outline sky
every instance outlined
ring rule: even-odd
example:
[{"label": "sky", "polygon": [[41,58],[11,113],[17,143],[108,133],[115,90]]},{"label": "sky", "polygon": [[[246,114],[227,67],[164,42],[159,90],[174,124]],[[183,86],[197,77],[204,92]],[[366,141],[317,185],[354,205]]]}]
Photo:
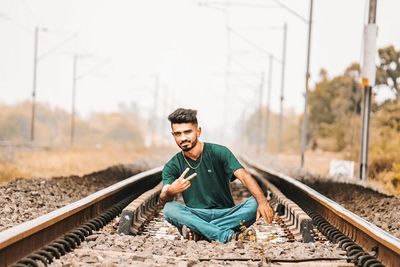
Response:
[{"label": "sky", "polygon": [[[144,118],[160,117],[164,118],[177,107],[198,108],[200,124],[217,139],[222,127],[229,127],[235,133],[236,122],[250,115],[261,103],[267,105],[268,88],[270,83],[270,108],[278,113],[280,101],[283,37],[283,24],[287,23],[287,47],[285,71],[284,102],[285,112],[303,113],[304,101],[309,4],[310,0],[219,0],[207,1],[179,0],[24,0],[0,0],[0,103],[11,104],[31,99],[33,79],[34,51],[34,28],[39,26],[36,100],[71,111],[73,75],[73,56],[77,55],[76,107],[78,114],[85,117],[94,112],[114,112],[122,105],[136,105]],[[336,1],[314,0],[310,70],[312,87],[318,79],[320,68],[326,69],[331,77],[341,74],[350,63],[361,61],[363,25],[366,21],[366,0]],[[393,45],[400,50],[400,24],[398,20],[399,0],[380,0],[377,9],[377,22],[378,28],[377,47]],[[292,12],[278,7],[277,2],[287,6]],[[274,56],[270,73],[269,54]]]}]

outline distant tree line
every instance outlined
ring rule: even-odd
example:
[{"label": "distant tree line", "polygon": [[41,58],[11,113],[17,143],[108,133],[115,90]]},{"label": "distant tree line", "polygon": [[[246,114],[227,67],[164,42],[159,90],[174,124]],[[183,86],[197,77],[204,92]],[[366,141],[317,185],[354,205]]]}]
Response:
[{"label": "distant tree line", "polygon": [[[349,66],[343,74],[329,79],[326,71],[322,70],[320,74],[320,79],[310,93],[309,110],[310,114],[309,143],[313,149],[319,149],[344,153],[347,158],[359,161],[361,122],[361,111],[363,87],[360,83],[360,66],[355,63]],[[377,67],[376,85],[375,92],[381,91],[383,87],[388,87],[394,96],[379,104],[373,96],[370,121],[369,158],[369,176],[381,180],[400,193],[400,52],[392,46],[379,49],[379,63]]]},{"label": "distant tree line", "polygon": [[[309,149],[342,153],[348,159],[359,161],[362,102],[363,87],[360,82],[361,69],[359,63],[353,63],[347,67],[342,74],[331,78],[325,69],[320,70],[319,80],[309,94],[309,119],[307,140]],[[377,67],[376,86],[374,92],[381,90],[385,87],[389,88],[392,93],[393,97],[381,103],[377,103],[375,95],[372,100],[372,107],[370,121],[369,172],[371,177],[381,180],[400,193],[400,51],[391,46],[378,49],[379,61]],[[260,127],[260,113],[264,119],[268,111],[265,107],[257,110],[247,118],[242,131],[243,141],[251,145],[258,146],[265,141],[265,134],[260,136],[257,131],[262,128],[264,134],[268,129],[269,147],[261,145],[262,149],[271,153],[277,152],[278,114],[270,113],[270,126]],[[299,153],[300,128],[302,116],[285,113],[282,136],[284,147],[282,152],[290,152]]]},{"label": "distant tree line", "polygon": [[[121,105],[119,112],[107,113],[93,113],[86,120],[76,115],[75,126],[75,133],[74,144],[97,144],[117,142],[127,142],[137,144],[143,144],[143,132],[141,126],[143,123],[135,106],[129,107]],[[37,114],[35,124],[35,142],[46,145],[68,145],[70,141],[71,121],[71,114],[60,108],[53,108],[46,104],[38,103],[36,110]],[[0,104],[0,141],[26,142],[30,140],[31,106],[30,102],[25,102],[13,105]]]},{"label": "distant tree line", "polygon": [[[320,75],[320,80],[316,83],[315,88],[309,93],[309,105],[310,123],[308,140],[314,149],[319,148],[332,151],[356,150],[359,142],[361,123],[360,119],[361,111],[363,87],[360,83],[360,66],[356,63],[352,63],[345,71],[342,75],[330,78],[325,70],[321,70]],[[374,98],[372,99],[371,132],[375,134],[384,124],[376,122],[377,118],[383,116],[390,121],[400,119],[400,113],[392,112],[388,111],[399,105],[400,105],[400,51],[396,51],[393,46],[379,49],[379,54],[380,62],[377,68],[377,84],[376,91],[385,86],[389,87],[394,97],[378,104]],[[396,127],[394,124],[392,130],[397,131]],[[377,140],[371,140],[372,144]]]}]

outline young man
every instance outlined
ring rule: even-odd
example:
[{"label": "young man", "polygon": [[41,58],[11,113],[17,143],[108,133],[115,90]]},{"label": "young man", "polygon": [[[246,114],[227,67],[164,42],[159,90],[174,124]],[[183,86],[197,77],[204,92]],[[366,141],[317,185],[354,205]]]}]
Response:
[{"label": "young man", "polygon": [[[239,230],[240,223],[244,221],[246,226],[250,226],[257,219],[261,216],[267,223],[271,223],[273,219],[273,212],[261,189],[255,180],[243,167],[229,149],[223,146],[199,141],[201,131],[196,118],[197,110],[179,108],[167,117],[171,123],[172,133],[176,143],[182,150],[169,160],[162,171],[163,187],[160,196],[160,202],[165,203],[164,210],[164,215],[167,221],[174,225],[185,235],[191,234],[189,238],[196,234],[200,234],[209,240],[215,240],[224,243],[236,238],[235,231]],[[235,207],[230,191],[229,183],[238,178],[253,196]],[[175,195],[181,193],[186,205],[171,201]]]}]

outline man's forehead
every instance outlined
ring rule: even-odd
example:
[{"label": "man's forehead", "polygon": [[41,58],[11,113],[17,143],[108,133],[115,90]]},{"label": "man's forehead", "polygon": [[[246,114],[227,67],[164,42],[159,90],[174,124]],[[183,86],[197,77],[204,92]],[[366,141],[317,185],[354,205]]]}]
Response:
[{"label": "man's forehead", "polygon": [[171,126],[173,132],[179,132],[188,130],[192,130],[197,128],[197,125],[193,123],[173,123]]}]

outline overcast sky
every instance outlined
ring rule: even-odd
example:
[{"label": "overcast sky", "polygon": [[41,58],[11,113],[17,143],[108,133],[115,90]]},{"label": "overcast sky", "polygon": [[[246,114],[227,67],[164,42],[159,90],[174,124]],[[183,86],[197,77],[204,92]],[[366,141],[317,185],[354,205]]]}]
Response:
[{"label": "overcast sky", "polygon": [[[276,5],[277,1],[226,0],[206,1],[176,0],[34,0],[0,0],[0,7],[0,103],[13,103],[30,99],[32,91],[34,32],[35,25],[48,30],[39,32],[38,56],[44,55],[38,63],[37,88],[37,100],[70,110],[73,69],[73,54],[79,54],[77,71],[82,77],[77,83],[77,112],[84,117],[94,111],[116,111],[120,102],[129,105],[134,101],[142,111],[142,115],[149,117],[154,110],[156,98],[158,116],[166,117],[171,110],[179,106],[198,108],[202,125],[214,130],[219,128],[224,118],[228,118],[228,125],[249,114],[257,107],[262,73],[264,73],[264,92],[262,100],[265,104],[268,81],[269,53],[274,54],[272,77],[271,108],[275,111],[279,111],[283,26],[284,22],[288,23],[285,93],[285,109],[292,109],[299,113],[303,110],[303,100],[306,59],[307,25],[302,19]],[[318,79],[319,70],[324,67],[331,76],[339,74],[352,62],[359,62],[361,53],[363,24],[366,20],[366,0],[315,0],[312,35],[311,62],[311,76],[313,83]],[[399,20],[400,0],[378,0],[377,16],[378,32],[377,47],[383,47],[392,44],[400,50],[400,24]],[[281,0],[282,3],[304,18],[308,18],[309,0]],[[232,74],[227,81],[225,74],[228,66]],[[157,95],[155,91],[157,82],[155,77],[159,77]],[[232,3],[226,8],[225,2]],[[227,25],[232,31],[228,34]],[[228,54],[231,60],[227,65]]]}]

